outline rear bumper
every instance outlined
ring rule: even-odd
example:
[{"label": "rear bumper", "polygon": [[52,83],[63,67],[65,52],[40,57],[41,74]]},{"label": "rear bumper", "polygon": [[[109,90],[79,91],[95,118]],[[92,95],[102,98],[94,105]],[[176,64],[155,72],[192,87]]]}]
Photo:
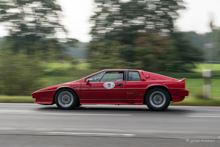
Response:
[{"label": "rear bumper", "polygon": [[189,90],[185,89],[180,89],[178,93],[177,91],[176,93],[172,95],[172,101],[175,102],[179,102],[184,100],[185,96],[188,96],[189,94]]},{"label": "rear bumper", "polygon": [[189,90],[185,89],[181,89],[179,93],[179,96],[188,96],[189,94]]}]

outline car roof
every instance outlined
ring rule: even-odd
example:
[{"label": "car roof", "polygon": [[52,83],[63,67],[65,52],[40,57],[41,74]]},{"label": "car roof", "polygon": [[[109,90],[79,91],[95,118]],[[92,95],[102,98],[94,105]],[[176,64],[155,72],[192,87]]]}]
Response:
[{"label": "car roof", "polygon": [[104,71],[140,71],[137,69],[103,69],[105,70],[101,70]]}]

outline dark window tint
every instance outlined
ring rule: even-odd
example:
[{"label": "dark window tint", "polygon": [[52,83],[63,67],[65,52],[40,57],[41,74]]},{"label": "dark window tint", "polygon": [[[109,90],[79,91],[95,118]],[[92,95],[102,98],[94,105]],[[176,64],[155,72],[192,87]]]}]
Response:
[{"label": "dark window tint", "polygon": [[128,74],[128,81],[141,81],[141,79],[139,73],[140,72],[134,71],[129,71]]}]

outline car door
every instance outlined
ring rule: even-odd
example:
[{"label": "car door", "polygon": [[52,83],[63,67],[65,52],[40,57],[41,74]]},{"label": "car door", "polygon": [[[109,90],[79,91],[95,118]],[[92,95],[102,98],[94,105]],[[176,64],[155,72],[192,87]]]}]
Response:
[{"label": "car door", "polygon": [[[91,77],[87,78],[81,85],[81,98],[84,100],[88,100],[92,103],[102,102],[113,103],[117,101],[120,101],[125,99],[125,72],[123,71],[105,71],[107,72],[100,73]],[[86,84],[86,81],[89,80],[89,84]]]},{"label": "car door", "polygon": [[143,103],[143,100],[146,89],[146,85],[147,85],[146,81],[142,81],[139,71],[127,71],[127,75],[126,88],[126,99],[130,100],[134,100],[134,103],[140,104],[138,103]]}]

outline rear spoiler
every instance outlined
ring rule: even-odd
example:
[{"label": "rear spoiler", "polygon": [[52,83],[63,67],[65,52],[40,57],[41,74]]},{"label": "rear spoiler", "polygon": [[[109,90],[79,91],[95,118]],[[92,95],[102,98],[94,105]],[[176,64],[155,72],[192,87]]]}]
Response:
[{"label": "rear spoiler", "polygon": [[185,90],[185,82],[186,78],[182,78],[184,79],[179,80],[181,88],[184,88]]},{"label": "rear spoiler", "polygon": [[184,78],[178,81],[183,82],[185,83],[186,78]]}]

